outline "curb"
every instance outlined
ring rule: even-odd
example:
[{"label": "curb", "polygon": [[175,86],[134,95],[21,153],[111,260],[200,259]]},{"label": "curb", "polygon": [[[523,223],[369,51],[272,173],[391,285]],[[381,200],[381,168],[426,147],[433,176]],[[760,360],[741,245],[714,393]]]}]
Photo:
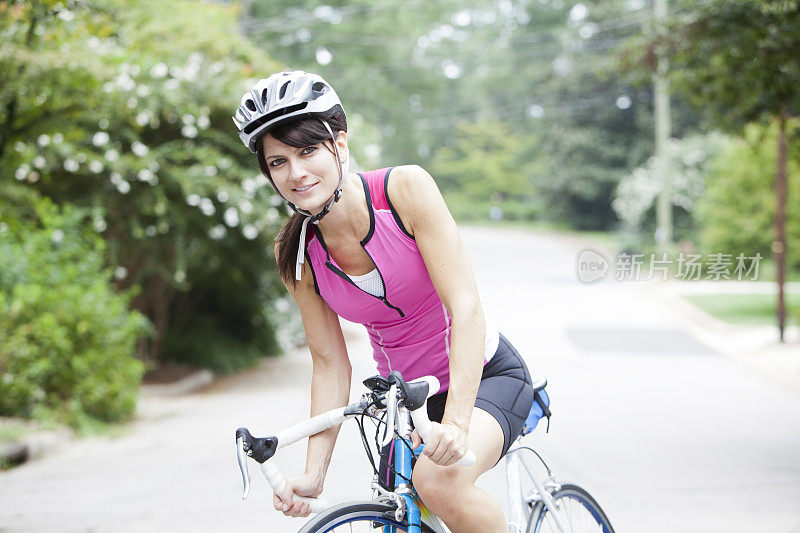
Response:
[{"label": "curb", "polygon": [[140,388],[140,393],[146,396],[173,396],[187,394],[196,392],[210,385],[214,381],[215,377],[214,373],[207,369],[200,369],[184,377],[171,383],[161,384],[142,385]]},{"label": "curb", "polygon": [[38,459],[57,447],[75,439],[75,433],[71,430],[67,428],[60,428],[60,429],[49,431],[38,431],[25,435],[16,441],[8,442],[0,442],[0,462],[4,465],[19,465],[34,459]]}]

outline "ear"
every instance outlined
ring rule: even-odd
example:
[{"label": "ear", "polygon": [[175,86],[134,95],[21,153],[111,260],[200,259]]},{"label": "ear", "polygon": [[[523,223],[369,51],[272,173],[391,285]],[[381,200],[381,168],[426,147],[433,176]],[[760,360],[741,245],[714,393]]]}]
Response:
[{"label": "ear", "polygon": [[336,138],[336,148],[341,157],[349,158],[349,150],[347,140],[347,132],[343,131],[339,131]]}]

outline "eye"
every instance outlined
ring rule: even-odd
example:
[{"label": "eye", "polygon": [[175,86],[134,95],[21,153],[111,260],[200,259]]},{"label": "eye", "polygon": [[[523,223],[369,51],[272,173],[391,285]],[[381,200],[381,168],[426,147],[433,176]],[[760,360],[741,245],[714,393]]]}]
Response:
[{"label": "eye", "polygon": [[317,147],[315,146],[310,146],[305,148],[304,148],[301,153],[303,155],[307,155],[312,153],[317,150]]},{"label": "eye", "polygon": [[283,163],[285,159],[281,158],[276,158],[269,162],[269,166],[272,167],[276,167]]}]

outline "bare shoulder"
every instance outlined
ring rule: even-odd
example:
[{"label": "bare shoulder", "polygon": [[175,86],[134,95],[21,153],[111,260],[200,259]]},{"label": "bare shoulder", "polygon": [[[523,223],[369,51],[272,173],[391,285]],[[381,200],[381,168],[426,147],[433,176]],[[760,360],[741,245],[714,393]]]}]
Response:
[{"label": "bare shoulder", "polygon": [[436,220],[440,221],[444,218],[450,218],[450,214],[434,179],[426,170],[417,165],[405,165],[396,167],[391,173],[387,193],[390,198],[404,225],[412,235],[416,235],[416,229],[423,228]]},{"label": "bare shoulder", "polygon": [[425,169],[418,165],[402,165],[394,168],[391,173],[391,179],[389,180],[388,193],[393,200],[397,197],[401,197],[405,199],[409,199],[420,192],[426,189],[437,188],[434,179]]}]

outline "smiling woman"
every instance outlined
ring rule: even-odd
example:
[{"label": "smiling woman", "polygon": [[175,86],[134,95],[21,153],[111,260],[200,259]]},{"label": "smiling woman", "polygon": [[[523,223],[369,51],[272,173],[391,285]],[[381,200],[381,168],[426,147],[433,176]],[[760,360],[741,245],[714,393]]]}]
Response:
[{"label": "smiling woman", "polygon": [[[276,74],[258,82],[244,97],[234,119],[243,143],[256,155],[262,172],[295,213],[277,236],[275,250],[280,276],[298,306],[314,365],[311,389],[312,416],[346,404],[350,393],[351,368],[338,317],[366,325],[379,373],[399,371],[407,381],[431,374],[439,378],[441,392],[428,401],[428,415],[435,422],[426,440],[425,451],[413,470],[413,483],[425,504],[454,531],[507,532],[503,510],[490,496],[474,486],[477,477],[495,465],[521,431],[534,399],[530,374],[516,350],[484,316],[471,267],[459,231],[431,175],[416,165],[385,168],[357,174],[348,172],[348,141],[345,115],[335,91],[318,75],[297,71]],[[338,431],[337,426],[309,438],[306,473],[287,482],[283,493],[274,495],[274,506],[289,516],[308,516],[309,504],[294,497],[320,495]],[[476,453],[474,466],[453,467],[469,448]]]}]

